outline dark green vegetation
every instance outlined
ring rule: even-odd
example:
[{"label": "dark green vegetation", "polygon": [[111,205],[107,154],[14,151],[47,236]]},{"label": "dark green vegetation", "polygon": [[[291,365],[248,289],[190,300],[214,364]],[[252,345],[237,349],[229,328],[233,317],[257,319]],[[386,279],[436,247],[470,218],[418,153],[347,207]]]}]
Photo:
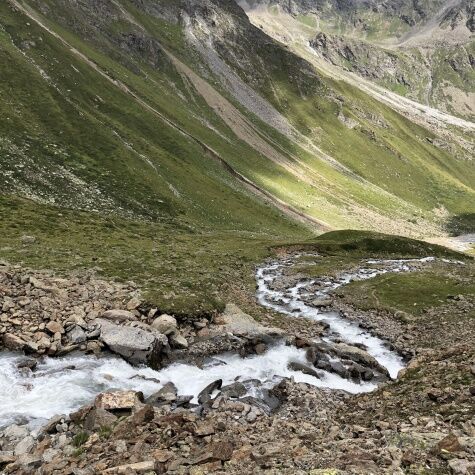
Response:
[{"label": "dark green vegetation", "polygon": [[[111,216],[102,218],[98,215],[37,205],[30,201],[4,196],[0,201],[0,218],[3,226],[0,235],[0,252],[2,257],[11,262],[20,262],[30,267],[54,269],[60,272],[95,270],[102,276],[123,281],[133,280],[143,289],[145,297],[150,304],[173,314],[194,314],[207,313],[222,309],[225,302],[238,299],[240,304],[246,305],[246,299],[239,299],[242,291],[248,296],[253,294],[255,285],[254,270],[255,264],[264,260],[270,253],[269,246],[278,244],[284,238],[291,240],[301,236],[304,231],[298,228],[286,227],[276,227],[269,232],[253,233],[245,231],[217,231],[204,233],[165,224],[130,220]],[[21,238],[26,235],[34,236],[36,240],[31,244],[25,244]]]},{"label": "dark green vegetation", "polygon": [[[400,311],[415,317],[425,314],[430,309],[450,304],[451,300],[460,296],[475,298],[474,264],[468,261],[465,266],[454,264],[441,264],[431,265],[429,269],[408,274],[384,275],[368,281],[351,283],[342,290],[345,299],[355,304],[358,308],[366,310],[372,309],[383,310],[393,313]],[[469,318],[475,318],[475,308],[465,316]],[[438,319],[436,309],[433,318]]]},{"label": "dark green vegetation", "polygon": [[452,217],[447,224],[447,228],[451,235],[456,236],[460,235],[467,234],[475,233],[475,213],[464,213],[466,214],[457,215]]},{"label": "dark green vegetation", "polygon": [[[443,247],[403,237],[356,231],[340,231],[325,234],[313,241],[311,245],[301,247],[306,250],[316,250],[322,257],[318,259],[303,256],[295,271],[302,272],[311,277],[325,275],[330,276],[361,267],[363,258],[416,258],[432,256],[453,261],[448,263],[440,260],[421,266],[420,270],[411,273],[387,274],[365,281],[353,282],[338,289],[338,295],[348,304],[363,311],[378,310],[401,316],[406,317],[425,315],[429,310],[449,305],[456,299],[475,299],[475,261],[467,256],[447,249]],[[474,308],[462,318],[475,318]],[[437,318],[437,311],[430,316]]]}]

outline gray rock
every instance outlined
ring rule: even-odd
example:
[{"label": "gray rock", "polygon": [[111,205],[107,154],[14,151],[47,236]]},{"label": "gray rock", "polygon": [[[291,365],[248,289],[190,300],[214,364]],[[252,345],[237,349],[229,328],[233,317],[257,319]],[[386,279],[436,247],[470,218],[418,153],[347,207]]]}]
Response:
[{"label": "gray rock", "polygon": [[221,387],[221,394],[225,395],[231,398],[238,398],[244,396],[247,392],[247,390],[244,384],[240,382],[236,382],[226,386]]},{"label": "gray rock", "polygon": [[43,461],[47,463],[49,463],[55,458],[62,454],[61,450],[52,448],[49,448],[45,450],[42,456]]},{"label": "gray rock", "polygon": [[51,433],[56,432],[56,428],[58,424],[63,423],[61,422],[68,418],[64,415],[56,415],[49,419],[46,424],[42,427],[42,433],[47,434]]},{"label": "gray rock", "polygon": [[177,331],[177,322],[175,318],[167,314],[163,314],[154,320],[151,326],[159,332],[165,335],[171,335]]},{"label": "gray rock", "polygon": [[349,345],[345,343],[339,343],[333,345],[332,349],[340,358],[345,359],[349,359],[364,366],[371,368],[376,370],[382,374],[389,377],[388,370],[381,365],[375,358],[365,351],[361,349],[354,346]]},{"label": "gray rock", "polygon": [[5,348],[13,351],[20,351],[25,347],[26,343],[24,340],[17,336],[16,335],[7,333],[3,337],[3,344]]},{"label": "gray rock", "polygon": [[17,456],[25,454],[29,454],[32,450],[35,444],[35,440],[30,434],[23,439],[15,446],[14,453]]},{"label": "gray rock", "polygon": [[136,321],[137,317],[132,313],[130,311],[118,309],[112,309],[114,310],[109,310],[103,313],[101,317],[103,319],[110,320],[116,322]]},{"label": "gray rock", "polygon": [[176,332],[171,335],[170,334],[169,341],[170,343],[173,348],[184,349],[188,348],[188,341],[179,333]]},{"label": "gray rock", "polygon": [[288,368],[293,371],[298,371],[316,378],[319,379],[324,376],[323,375],[323,374],[309,367],[304,364],[297,362],[291,362],[288,364]]},{"label": "gray rock", "polygon": [[38,361],[34,358],[24,358],[17,364],[17,368],[20,369],[29,368],[27,369],[34,370],[37,366]]},{"label": "gray rock", "polygon": [[3,436],[9,440],[20,440],[24,438],[29,435],[29,430],[24,426],[14,425],[12,425],[8,427],[3,431]]},{"label": "gray rock", "polygon": [[177,398],[177,388],[171,381],[163,386],[160,390],[148,397],[144,403],[154,405],[159,405],[168,402],[174,402]]},{"label": "gray rock", "polygon": [[168,341],[165,335],[151,331],[147,331],[141,328],[120,326],[105,320],[100,319],[95,321],[101,325],[101,331],[100,340],[113,352],[118,354],[130,363],[136,365],[145,364],[154,368],[158,368],[161,361],[161,354],[162,350],[168,348]]},{"label": "gray rock", "polygon": [[207,386],[199,393],[198,398],[198,403],[201,404],[205,404],[205,403],[210,401],[213,393],[214,392],[218,390],[222,387],[222,380],[220,379],[215,381]]},{"label": "gray rock", "polygon": [[75,325],[67,334],[67,337],[72,344],[79,344],[85,342],[87,338],[85,332],[79,325]]},{"label": "gray rock", "polygon": [[42,457],[38,455],[30,454],[23,454],[18,457],[16,461],[16,464],[22,467],[29,469],[37,468],[41,466],[42,461]]},{"label": "gray rock", "polygon": [[113,425],[118,419],[115,415],[108,411],[104,409],[100,408],[93,408],[88,414],[84,422],[84,429],[88,431],[96,431],[104,427],[109,427]]}]

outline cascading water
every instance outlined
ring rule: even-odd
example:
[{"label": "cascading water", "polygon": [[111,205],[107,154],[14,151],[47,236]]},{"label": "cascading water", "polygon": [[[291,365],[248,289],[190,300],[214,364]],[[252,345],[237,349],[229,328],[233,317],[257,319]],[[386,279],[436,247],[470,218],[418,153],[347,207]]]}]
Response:
[{"label": "cascading water", "polygon": [[[7,353],[0,354],[0,428],[17,421],[27,421],[36,426],[53,415],[66,414],[93,400],[98,393],[113,389],[134,389],[148,395],[158,390],[169,381],[174,382],[180,395],[197,395],[208,384],[220,378],[225,385],[237,380],[242,381],[259,379],[265,388],[273,386],[282,378],[291,378],[320,387],[345,390],[352,393],[371,391],[377,386],[373,383],[355,383],[330,372],[323,372],[322,379],[289,369],[288,364],[292,362],[306,363],[305,351],[281,343],[262,355],[241,358],[235,354],[225,354],[213,359],[202,368],[185,364],[174,364],[159,371],[148,368],[137,368],[114,356],[93,357],[80,354],[61,358],[43,358],[33,373],[20,371],[16,366],[23,357],[17,354]],[[365,345],[369,353],[395,377],[403,365],[402,359],[381,340],[362,330],[357,324],[347,321],[338,312],[322,312],[303,301],[310,293],[316,297],[322,297],[338,287],[351,281],[371,278],[383,273],[410,271],[414,263],[428,262],[430,258],[421,260],[387,261],[367,261],[366,266],[354,273],[342,275],[335,280],[321,283],[317,291],[312,290],[315,280],[304,280],[289,288],[276,289],[276,283],[286,267],[294,265],[294,258],[264,266],[257,270],[257,297],[260,304],[283,314],[327,322],[333,334],[350,343],[360,343]],[[380,268],[370,268],[377,263]]]}]

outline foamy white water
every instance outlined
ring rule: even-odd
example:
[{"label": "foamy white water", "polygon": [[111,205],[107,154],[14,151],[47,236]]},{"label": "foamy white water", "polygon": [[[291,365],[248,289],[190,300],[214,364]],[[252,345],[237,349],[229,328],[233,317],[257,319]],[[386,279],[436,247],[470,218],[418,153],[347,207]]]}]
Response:
[{"label": "foamy white water", "polygon": [[[303,297],[321,298],[338,288],[353,281],[366,280],[390,272],[398,273],[411,271],[415,264],[434,262],[433,256],[420,259],[383,260],[367,260],[364,266],[354,273],[343,273],[335,280],[321,283],[317,291],[312,291],[312,287],[318,281],[310,279],[298,282],[293,288],[281,290],[273,290],[273,283],[282,276],[282,271],[287,267],[294,265],[294,259],[289,259],[281,263],[274,263],[261,268],[257,272],[258,291],[257,296],[260,304],[281,313],[294,316],[299,316],[317,321],[323,321],[329,324],[331,332],[351,344],[363,344],[367,349],[368,353],[375,357],[380,364],[386,368],[392,378],[396,378],[398,373],[404,366],[402,358],[388,347],[386,342],[364,330],[357,324],[346,319],[338,312],[326,312],[305,303]],[[381,267],[371,267],[376,265]]]},{"label": "foamy white water", "polygon": [[298,371],[289,370],[287,366],[292,361],[305,363],[305,351],[281,344],[271,349],[266,354],[244,358],[230,354],[222,355],[203,369],[191,365],[174,364],[157,372],[149,368],[136,368],[119,358],[111,356],[97,358],[93,356],[75,355],[62,358],[46,358],[34,373],[24,376],[17,368],[17,364],[24,356],[11,353],[0,354],[0,428],[18,421],[33,421],[33,425],[38,425],[56,414],[67,414],[92,401],[98,393],[113,389],[131,389],[142,392],[147,396],[158,390],[169,381],[175,384],[180,395],[192,395],[196,397],[207,385],[221,378],[224,385],[237,381],[257,379],[264,383],[264,387],[271,387],[284,377],[326,388],[340,389],[353,393],[373,390],[376,385],[368,383],[359,385],[331,373],[325,373],[321,380]]},{"label": "foamy white water", "polygon": [[[27,421],[34,426],[57,414],[67,414],[88,403],[92,402],[97,394],[111,389],[131,389],[142,392],[147,396],[158,390],[166,383],[174,382],[180,395],[197,396],[207,385],[218,379],[222,379],[224,385],[237,381],[257,379],[263,383],[263,387],[272,387],[282,378],[290,378],[319,387],[344,390],[351,393],[373,391],[377,386],[373,383],[356,384],[333,373],[318,370],[324,375],[321,379],[287,368],[290,362],[307,363],[304,350],[279,344],[263,355],[242,358],[234,354],[220,355],[203,368],[182,364],[174,364],[159,371],[148,368],[136,368],[116,356],[94,357],[79,354],[61,358],[44,358],[33,373],[18,371],[17,364],[24,356],[12,353],[0,353],[0,428],[15,422]],[[331,331],[350,343],[363,343],[371,354],[395,377],[403,365],[401,358],[387,347],[385,342],[363,330],[356,324],[345,319],[337,312],[323,312],[305,303],[304,298],[310,296],[318,298],[351,281],[372,278],[381,273],[411,271],[411,264],[432,261],[431,257],[422,260],[366,261],[367,266],[352,274],[345,274],[335,281],[327,282],[316,291],[312,289],[315,281],[310,279],[298,283],[290,289],[272,290],[272,283],[281,276],[284,267],[294,265],[293,259],[265,266],[257,271],[258,299],[261,304],[284,314],[325,321],[330,325]],[[381,264],[385,268],[371,268]]]}]

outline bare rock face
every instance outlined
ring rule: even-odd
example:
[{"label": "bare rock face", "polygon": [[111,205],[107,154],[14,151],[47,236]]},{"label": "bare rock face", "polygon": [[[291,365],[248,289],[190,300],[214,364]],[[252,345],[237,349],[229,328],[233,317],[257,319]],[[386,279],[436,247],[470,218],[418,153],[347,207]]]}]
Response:
[{"label": "bare rock face", "polygon": [[144,364],[157,369],[160,365],[162,350],[168,348],[168,341],[166,336],[150,328],[150,331],[135,327],[127,326],[120,326],[103,319],[98,319],[97,322],[101,327],[100,340],[113,352],[121,356],[130,363],[136,365]]}]

